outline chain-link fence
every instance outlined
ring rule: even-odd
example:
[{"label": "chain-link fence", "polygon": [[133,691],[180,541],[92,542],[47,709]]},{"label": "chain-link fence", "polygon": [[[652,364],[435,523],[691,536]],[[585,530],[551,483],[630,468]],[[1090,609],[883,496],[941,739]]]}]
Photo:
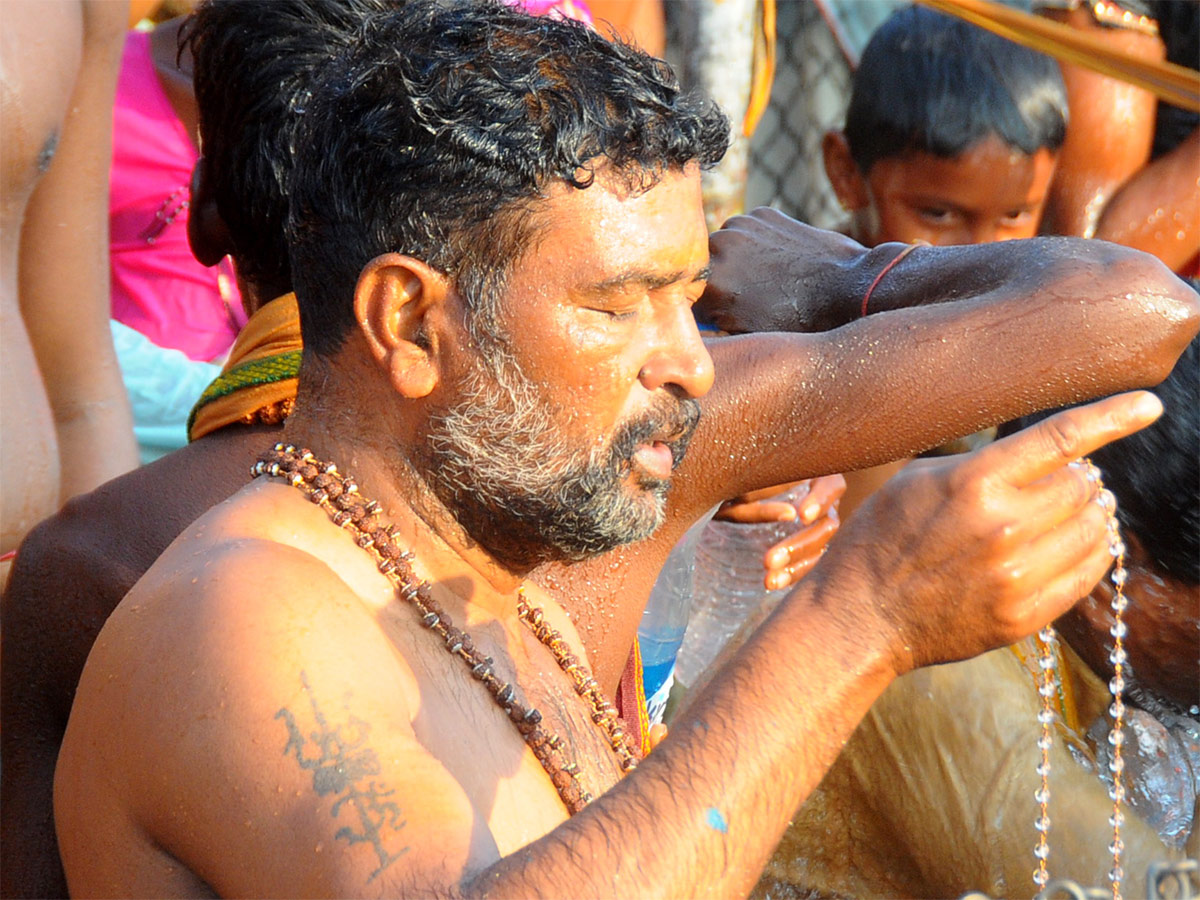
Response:
[{"label": "chain-link fence", "polygon": [[820,8],[811,0],[783,0],[778,5],[777,70],[770,103],[751,140],[750,164],[746,195],[746,208],[768,204],[811,224],[827,228],[839,227],[844,216],[825,176],[821,152],[821,138],[828,129],[840,127],[849,95],[851,68],[845,52],[839,44]]},{"label": "chain-link fence", "polygon": [[[771,204],[798,219],[829,229],[842,226],[844,216],[826,178],[821,155],[821,140],[827,129],[840,127],[849,96],[851,67],[875,27],[905,0],[777,0],[777,69],[769,105],[751,140],[745,208]],[[668,24],[668,56],[679,69],[679,58],[671,56],[681,50],[679,22],[685,1],[665,4]]]}]

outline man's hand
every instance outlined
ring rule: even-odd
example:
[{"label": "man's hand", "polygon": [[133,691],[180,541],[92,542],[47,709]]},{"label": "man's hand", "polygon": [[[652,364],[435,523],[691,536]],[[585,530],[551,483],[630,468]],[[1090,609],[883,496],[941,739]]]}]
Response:
[{"label": "man's hand", "polygon": [[881,627],[895,634],[895,670],[899,674],[920,666],[966,658],[1025,637],[1057,618],[1094,587],[1110,566],[1105,513],[1096,500],[1097,488],[1073,462],[1096,448],[1145,427],[1161,414],[1161,403],[1151,394],[1137,391],[1068,410],[968,455],[912,462],[860,508],[827,554],[826,578],[846,578],[858,571],[865,579]]},{"label": "man's hand", "polygon": [[709,238],[713,270],[706,291],[696,306],[697,317],[729,333],[772,331],[825,331],[844,323],[846,306],[838,301],[831,310],[829,297],[841,299],[837,290],[831,288],[831,278],[836,285],[840,268],[860,259],[866,251],[858,243],[842,235],[805,225],[773,209],[762,207],[747,215],[732,217]]}]

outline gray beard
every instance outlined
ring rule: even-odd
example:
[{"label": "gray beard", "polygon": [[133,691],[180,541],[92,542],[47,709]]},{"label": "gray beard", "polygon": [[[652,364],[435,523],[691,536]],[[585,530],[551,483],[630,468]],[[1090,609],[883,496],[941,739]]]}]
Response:
[{"label": "gray beard", "polygon": [[607,447],[572,448],[559,429],[571,415],[543,398],[503,347],[488,339],[484,359],[461,388],[461,400],[430,419],[424,475],[438,497],[472,539],[505,564],[525,568],[553,560],[578,561],[648,537],[662,524],[669,481],[637,473],[635,485],[628,485],[636,446],[648,440],[666,440],[679,464],[700,416],[697,402],[666,397],[636,421],[622,424]]}]

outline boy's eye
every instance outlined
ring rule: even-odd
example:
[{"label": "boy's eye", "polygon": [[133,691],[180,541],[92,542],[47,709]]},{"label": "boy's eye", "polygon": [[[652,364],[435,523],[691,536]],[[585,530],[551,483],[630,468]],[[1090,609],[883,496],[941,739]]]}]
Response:
[{"label": "boy's eye", "polygon": [[924,207],[919,209],[919,214],[924,218],[932,222],[942,223],[948,221],[951,217],[951,213],[949,209],[938,207]]},{"label": "boy's eye", "polygon": [[1004,217],[1007,221],[1015,223],[1022,222],[1030,213],[1026,210],[1014,210],[1006,213]]}]

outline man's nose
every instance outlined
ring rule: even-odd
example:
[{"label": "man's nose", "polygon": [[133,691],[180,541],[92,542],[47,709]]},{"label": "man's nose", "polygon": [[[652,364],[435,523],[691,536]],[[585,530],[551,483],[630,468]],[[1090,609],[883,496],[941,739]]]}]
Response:
[{"label": "man's nose", "polygon": [[701,338],[689,305],[681,304],[670,313],[660,330],[659,340],[640,370],[639,379],[646,390],[653,391],[673,385],[683,390],[688,397],[698,398],[706,394],[712,386],[714,375],[712,359]]}]

